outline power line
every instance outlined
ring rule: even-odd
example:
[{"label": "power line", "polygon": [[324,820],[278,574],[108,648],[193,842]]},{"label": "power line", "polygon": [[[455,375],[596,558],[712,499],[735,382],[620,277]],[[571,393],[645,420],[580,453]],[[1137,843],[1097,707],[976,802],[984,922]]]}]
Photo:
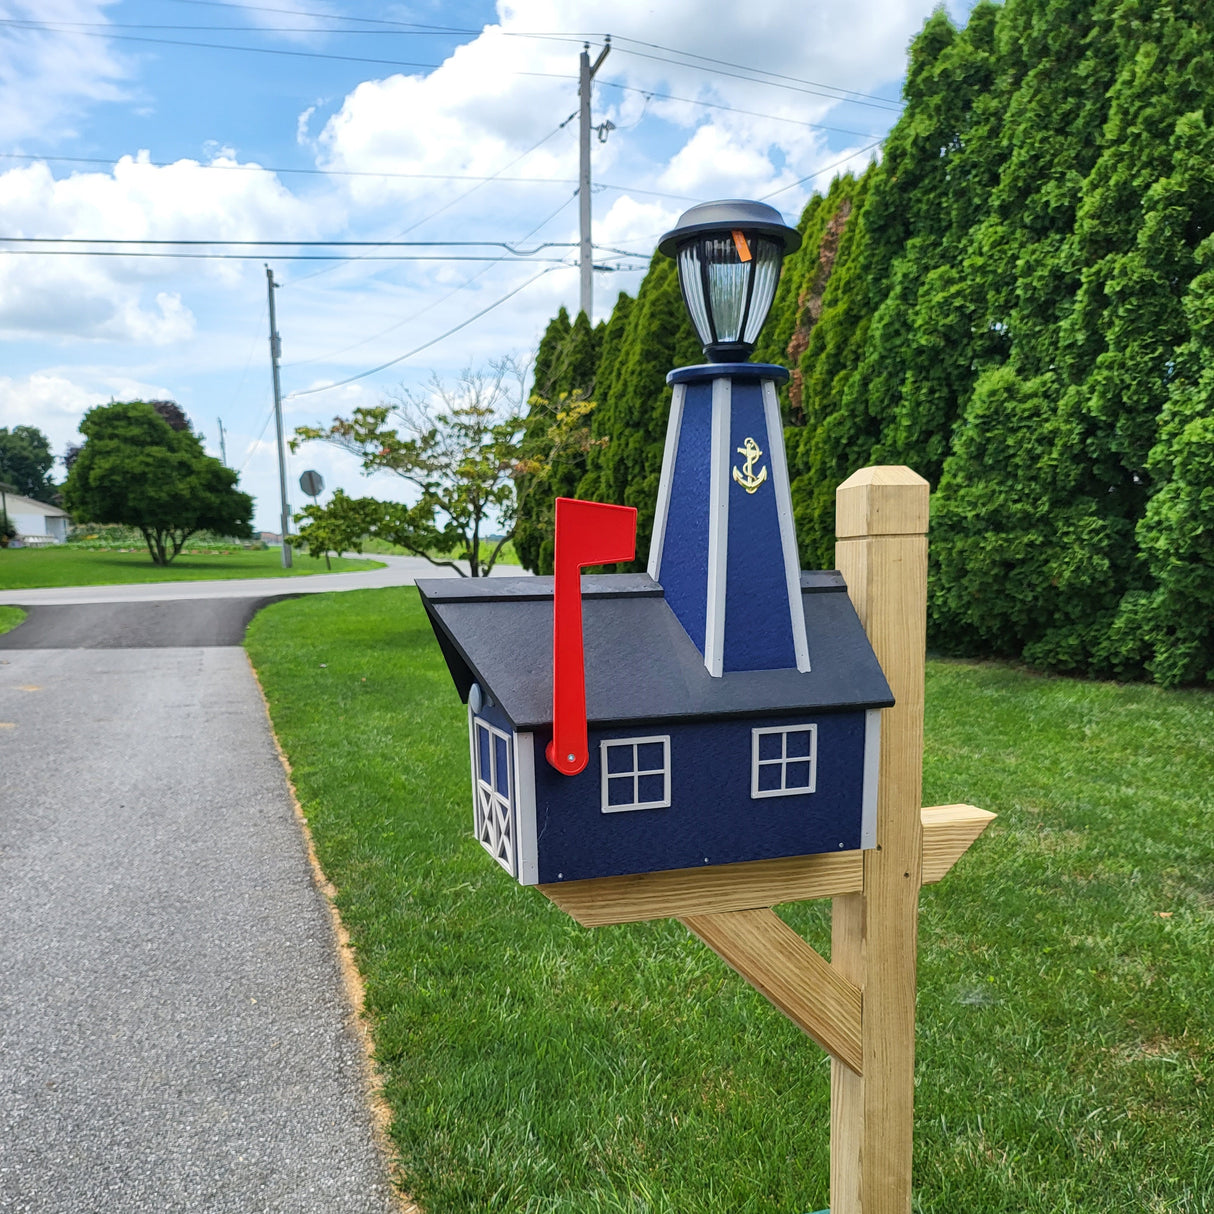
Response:
[{"label": "power line", "polygon": [[[504,165],[495,173],[457,196],[422,218],[410,224],[400,231],[397,235],[404,236],[441,214],[472,194],[486,182],[498,178],[508,170],[521,162],[564,128],[573,115],[560,123],[523,152]],[[301,281],[316,277],[329,272],[336,267],[327,267],[304,277]]]},{"label": "power line", "polygon": [[[387,327],[356,342],[324,355],[315,356],[284,365],[284,370],[319,362],[326,362],[383,337],[438,307],[472,284],[492,267],[486,265],[439,299],[428,302],[424,307]],[[554,211],[519,240],[525,240],[531,237],[573,202],[575,194],[568,198]]]},{"label": "power line", "polygon": [[[401,68],[415,68],[430,71],[437,70],[442,64],[405,61],[280,48],[243,46],[178,39],[162,39],[136,35],[111,33],[98,30],[74,29],[46,22],[0,19],[0,23],[34,31],[71,33],[77,36],[204,49],[210,49],[369,64]],[[746,81],[752,83],[897,112],[902,108],[900,103],[859,93],[843,97],[836,86],[821,85],[776,73],[764,73],[772,79],[761,79],[752,74],[764,70],[696,56],[707,61],[703,65],[623,47],[622,52],[638,57]],[[563,73],[518,72],[510,74],[540,78],[573,79]],[[521,31],[506,31],[514,37],[550,38],[556,35],[533,34]],[[707,64],[720,64],[737,67],[739,71],[728,71]],[[677,55],[693,55],[689,52],[673,51]]]},{"label": "power line", "polygon": [[[349,170],[236,164],[200,163],[187,160],[186,164],[192,169],[212,171],[234,171],[323,176],[445,181],[471,181],[483,184],[492,181],[508,183],[576,185],[576,179],[521,176],[422,173]],[[120,157],[86,157],[25,153],[0,152],[0,158],[53,163],[72,163],[115,166]],[[696,197],[604,182],[598,182],[595,187],[690,202],[702,201]],[[132,160],[132,167],[142,166],[165,169],[178,167],[183,161],[156,161]]]},{"label": "power line", "polygon": [[[266,253],[216,253],[106,249],[2,248],[0,256],[59,256],[190,259],[201,260],[265,260]],[[343,256],[338,254],[283,254],[273,254],[276,260],[311,261],[461,262],[466,261],[500,263],[536,263],[569,264],[565,259],[556,257],[525,257],[521,258],[480,256],[455,254],[444,256],[433,255],[377,254]]]},{"label": "power line", "polygon": [[405,353],[375,367],[338,381],[318,387],[289,393],[287,399],[291,399],[322,392],[346,385],[386,369],[427,349],[471,324],[510,299],[548,273],[553,272],[551,268],[540,272],[486,307],[438,336]]},{"label": "power line", "polygon": [[[336,19],[334,14],[305,10],[233,3],[229,0],[173,0],[173,2],[189,4],[201,7],[214,7],[241,11],[272,12],[280,15],[303,16],[331,19]],[[470,29],[451,27],[441,27],[381,18],[372,18],[343,15],[340,19],[348,21],[374,25],[410,28],[455,34],[478,35],[483,33],[483,29]]]},{"label": "power line", "polygon": [[272,401],[258,436],[248,448],[241,466],[238,470],[238,476],[242,474],[256,448],[260,443],[268,426],[269,422],[274,415],[275,409]]},{"label": "power line", "polygon": [[240,52],[370,64],[402,68],[416,68],[430,71],[438,69],[442,64],[394,60],[277,48],[242,46],[176,39],[153,38],[137,35],[104,33],[100,31],[76,30],[60,30],[44,22],[22,24],[21,28],[33,31],[68,33],[78,37],[85,37],[160,45],[166,45],[202,49],[211,49]]},{"label": "power line", "polygon": [[[732,67],[741,70],[760,74],[799,85],[810,86],[832,90],[836,93],[848,95],[837,97],[838,100],[851,100],[880,103],[884,107],[903,109],[903,103],[895,100],[823,83],[790,76],[751,66],[718,59],[623,36],[618,36],[616,41],[627,42],[676,55],[699,60],[717,66]],[[625,53],[639,54],[639,52],[630,52],[625,49]]]},{"label": "power line", "polygon": [[61,237],[18,237],[0,236],[0,244],[49,244],[82,243],[129,246],[168,245],[226,247],[441,247],[499,247],[520,257],[528,256],[548,248],[577,248],[577,242],[544,242],[529,250],[520,250],[508,242],[488,240],[376,241],[324,240],[278,240],[181,239]]},{"label": "power line", "polygon": [[[94,29],[107,30],[157,30],[195,32],[227,32],[280,34],[291,33],[350,35],[372,35],[397,34],[403,36],[430,35],[462,35],[470,33],[479,35],[482,31],[473,31],[421,26],[396,30],[370,29],[345,29],[341,27],[220,25],[189,25],[134,22],[96,22],[44,21],[32,18],[0,18],[0,25],[56,32],[77,32]],[[347,20],[334,14],[332,20]]]},{"label": "power line", "polygon": [[874,137],[872,132],[860,132],[792,118],[749,110],[723,104],[686,98],[660,93],[637,86],[631,86],[605,80],[596,82],[602,86],[642,94],[646,99],[671,101],[751,116],[829,132],[866,138]]},{"label": "power line", "polygon": [[852,160],[879,147],[883,140],[878,140],[873,143],[846,156],[841,159],[798,180],[762,196],[758,201],[764,201],[842,166]]}]

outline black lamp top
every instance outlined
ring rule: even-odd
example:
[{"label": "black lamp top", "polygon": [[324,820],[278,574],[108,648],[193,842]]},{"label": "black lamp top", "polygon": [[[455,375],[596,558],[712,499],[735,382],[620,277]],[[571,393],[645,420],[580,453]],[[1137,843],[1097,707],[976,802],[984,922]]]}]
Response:
[{"label": "black lamp top", "polygon": [[712,232],[728,233],[734,230],[742,230],[772,237],[782,242],[785,256],[800,248],[801,236],[796,229],[786,225],[780,213],[774,208],[762,202],[732,199],[699,204],[684,212],[675,228],[662,237],[658,246],[660,253],[675,258],[679,247],[695,236]]}]

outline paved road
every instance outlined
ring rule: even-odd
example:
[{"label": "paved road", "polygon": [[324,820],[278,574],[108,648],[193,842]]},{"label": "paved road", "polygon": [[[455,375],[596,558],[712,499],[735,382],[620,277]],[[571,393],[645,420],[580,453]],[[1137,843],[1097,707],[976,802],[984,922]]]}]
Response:
[{"label": "paved road", "polygon": [[[144,583],[102,586],[7,589],[0,585],[0,604],[24,606],[246,598],[271,598],[275,596],[411,585],[418,577],[458,576],[453,570],[431,564],[422,558],[377,555],[373,559],[384,562],[385,568],[362,572],[322,574],[288,578],[266,578],[170,583]],[[492,576],[518,576],[524,572],[517,566],[498,566]]]},{"label": "paved road", "polygon": [[0,649],[99,649],[240,646],[249,622],[259,609],[276,600],[295,596],[289,594],[271,597],[39,606],[29,608],[29,616],[18,629],[0,635]]},{"label": "paved road", "polygon": [[145,1212],[385,1214],[394,1208],[389,1181],[373,1142],[360,1050],[338,970],[331,923],[313,879],[256,684],[239,643],[247,619],[263,600],[257,596],[234,600],[36,608],[0,651],[0,1058],[0,1210],[37,1214],[121,1214]]}]

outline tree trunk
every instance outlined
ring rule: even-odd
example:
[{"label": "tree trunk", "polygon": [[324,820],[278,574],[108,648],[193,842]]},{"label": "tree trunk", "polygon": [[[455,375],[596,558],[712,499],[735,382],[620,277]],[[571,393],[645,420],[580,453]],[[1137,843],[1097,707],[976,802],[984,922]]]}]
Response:
[{"label": "tree trunk", "polygon": [[155,539],[152,533],[144,528],[140,528],[145,540],[153,566],[163,565],[163,550],[158,541],[158,535]]}]

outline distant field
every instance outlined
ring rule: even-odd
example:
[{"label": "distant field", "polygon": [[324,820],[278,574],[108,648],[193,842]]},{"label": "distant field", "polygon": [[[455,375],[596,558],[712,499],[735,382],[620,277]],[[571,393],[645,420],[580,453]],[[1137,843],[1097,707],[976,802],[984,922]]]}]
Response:
[{"label": "distant field", "polygon": [[0,605],[0,634],[10,631],[24,620],[26,613],[20,608]]},{"label": "distant field", "polygon": [[[55,547],[0,550],[0,590],[154,582],[170,582],[246,578],[304,576],[327,572],[324,562],[296,553],[292,570],[282,569],[280,549],[254,550],[233,549],[221,554],[194,555],[185,552],[167,567],[154,567],[146,551],[130,552]],[[333,573],[380,568],[384,564],[373,559],[331,558]]]},{"label": "distant field", "polygon": [[[368,554],[412,556],[417,555],[404,548],[375,538],[366,538],[363,543],[363,551]],[[508,541],[503,547],[494,565],[518,565],[519,561],[512,542]],[[437,560],[455,559],[453,554],[434,554]],[[492,543],[482,548],[482,554],[492,551]]]}]

